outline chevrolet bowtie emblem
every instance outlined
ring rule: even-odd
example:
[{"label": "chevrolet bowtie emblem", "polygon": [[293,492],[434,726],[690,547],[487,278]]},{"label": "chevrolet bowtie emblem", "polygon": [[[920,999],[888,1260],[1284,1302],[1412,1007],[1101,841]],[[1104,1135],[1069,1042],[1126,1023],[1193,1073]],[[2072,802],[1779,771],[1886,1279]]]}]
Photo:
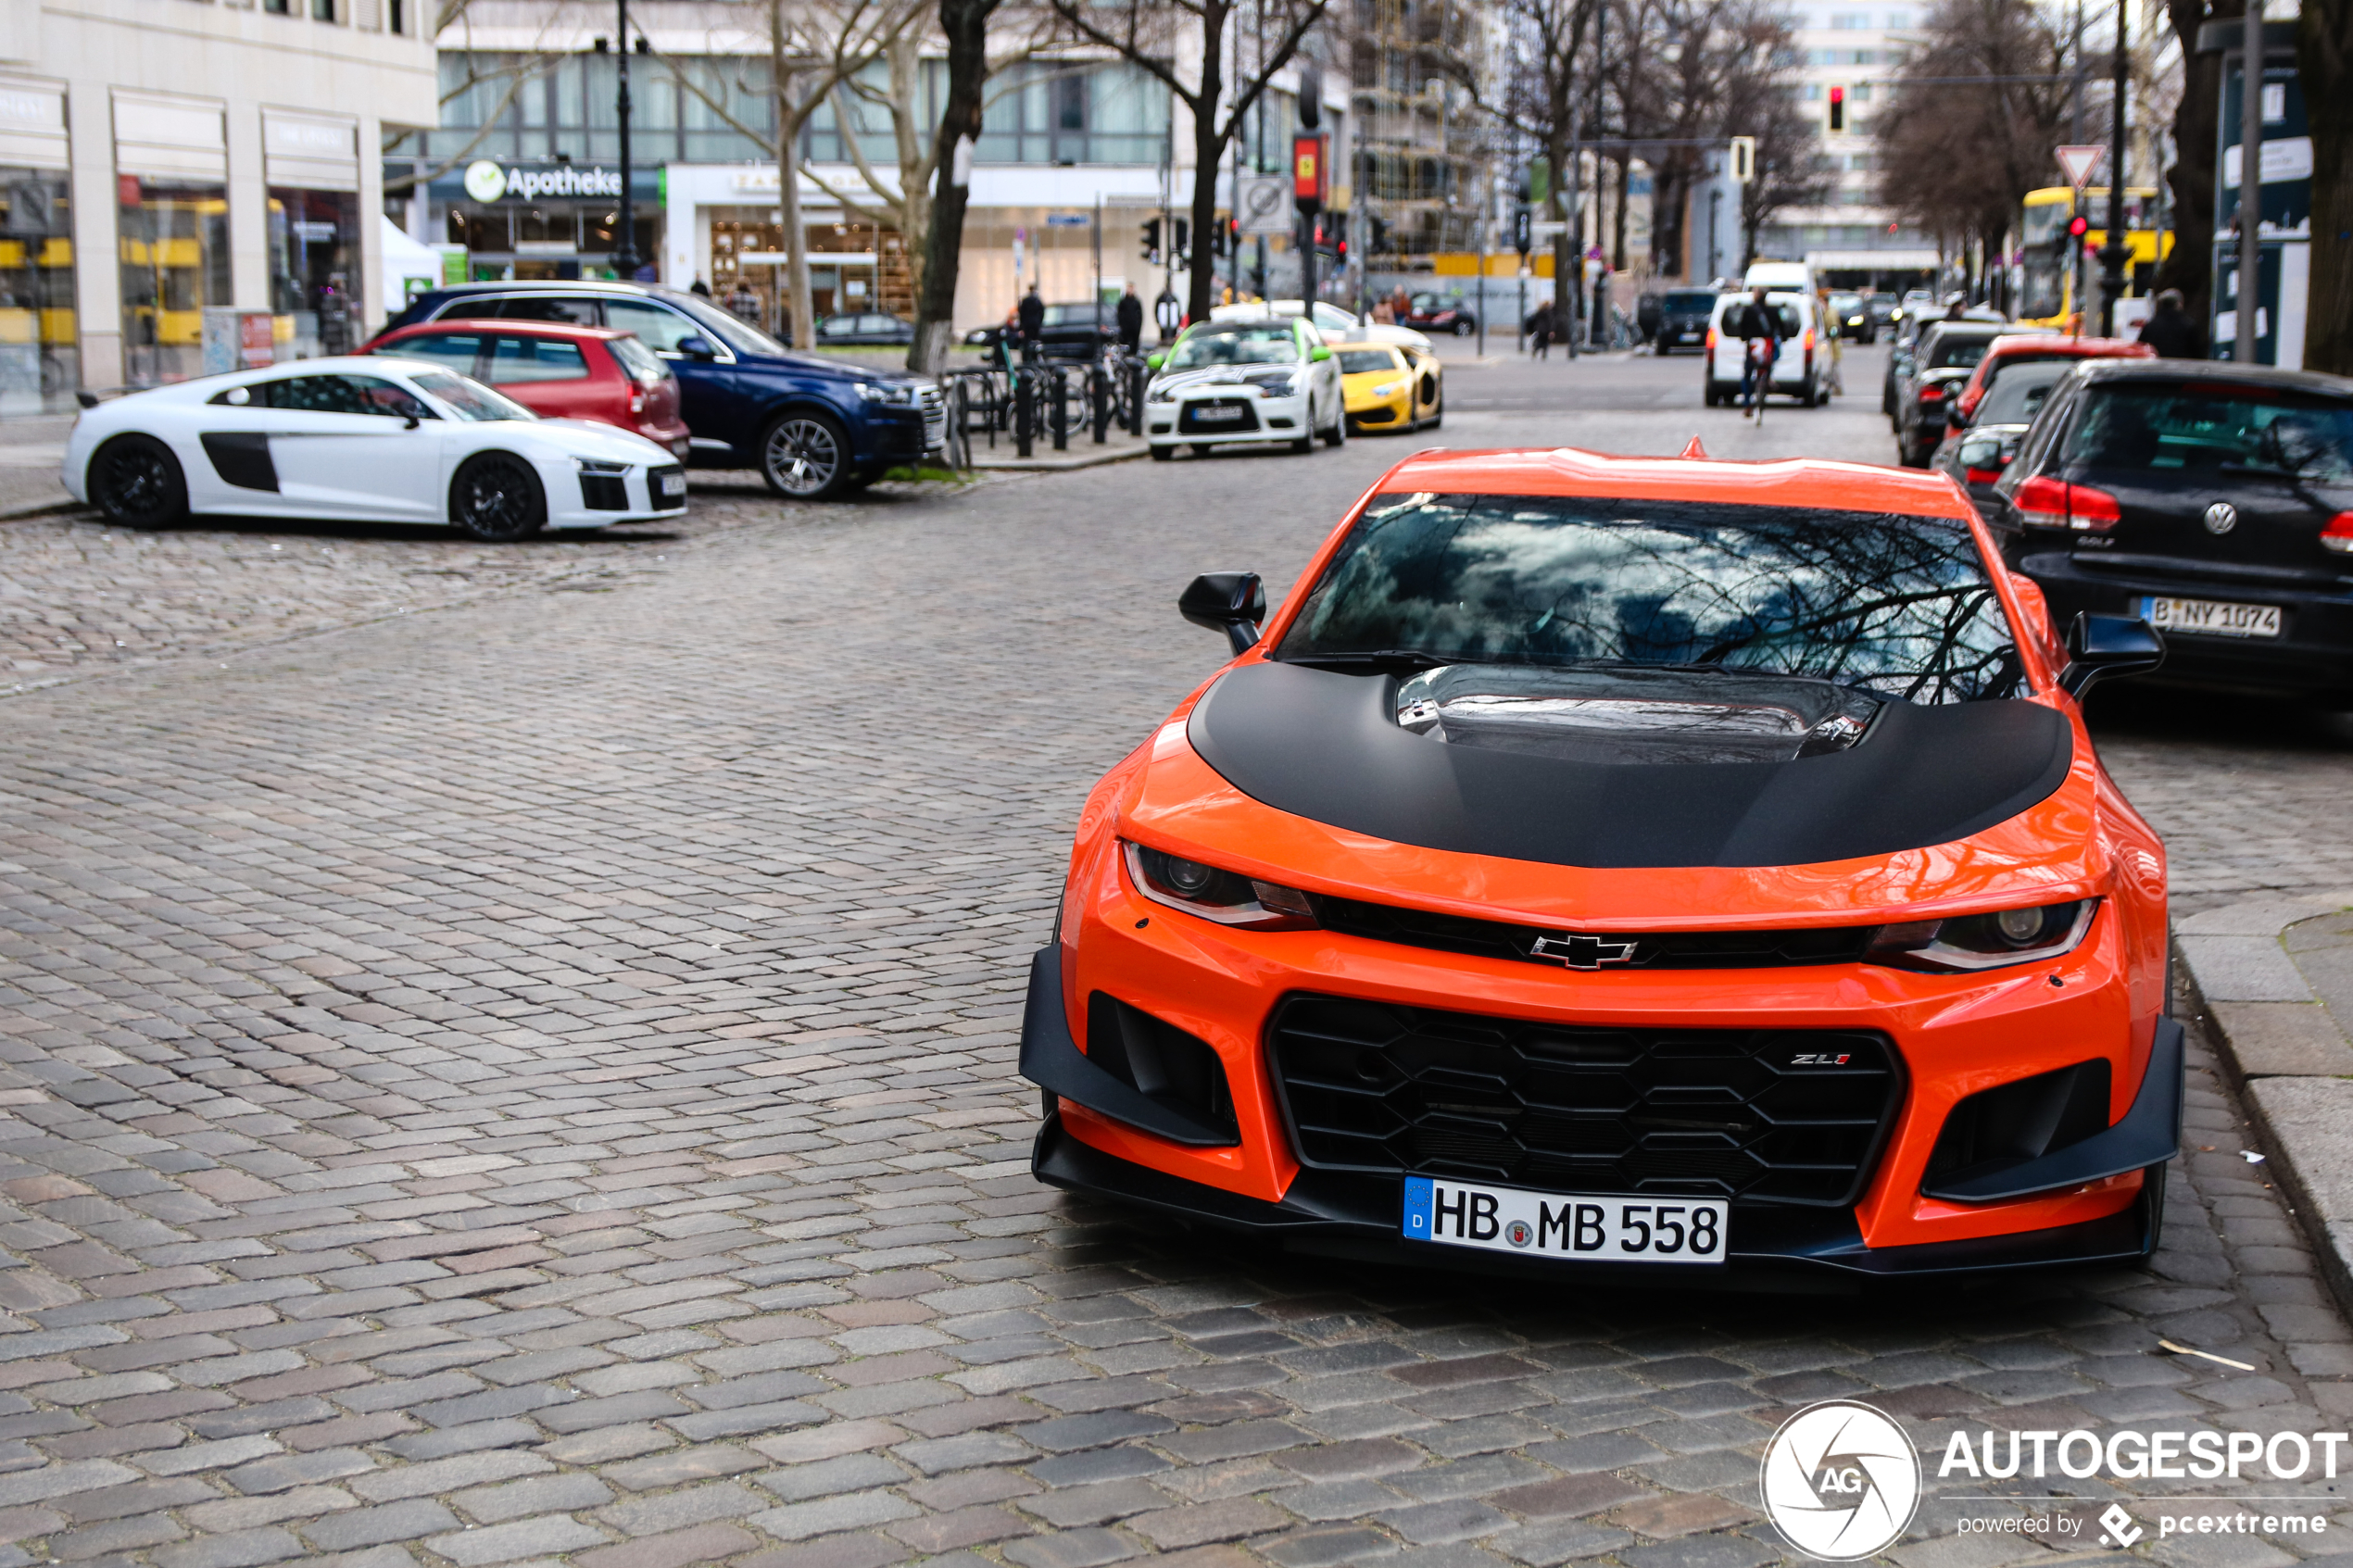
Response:
[{"label": "chevrolet bowtie emblem", "polygon": [[1607,965],[1631,962],[1638,944],[1633,940],[1611,941],[1590,935],[1573,935],[1541,937],[1532,944],[1531,952],[1533,956],[1555,960],[1571,969],[1592,970]]}]

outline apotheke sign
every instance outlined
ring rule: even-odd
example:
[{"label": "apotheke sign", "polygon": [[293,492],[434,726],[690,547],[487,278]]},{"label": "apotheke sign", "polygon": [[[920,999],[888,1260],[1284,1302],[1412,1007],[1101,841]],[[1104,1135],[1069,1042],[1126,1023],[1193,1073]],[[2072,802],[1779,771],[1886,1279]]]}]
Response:
[{"label": "apotheke sign", "polygon": [[560,165],[543,169],[506,168],[485,158],[469,165],[463,176],[463,190],[472,200],[486,204],[507,199],[528,201],[547,197],[621,197],[623,191],[619,171],[600,166]]}]

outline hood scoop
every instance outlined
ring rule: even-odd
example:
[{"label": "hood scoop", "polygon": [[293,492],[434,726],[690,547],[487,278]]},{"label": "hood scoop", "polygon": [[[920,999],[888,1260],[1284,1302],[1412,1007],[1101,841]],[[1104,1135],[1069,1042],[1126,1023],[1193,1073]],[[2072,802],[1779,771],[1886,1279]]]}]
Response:
[{"label": "hood scoop", "polygon": [[1782,762],[1846,751],[1863,741],[1884,703],[1867,693],[1824,681],[1733,671],[1621,668],[1604,670],[1460,663],[1423,671],[1398,685],[1394,716],[1399,728],[1434,742],[1592,764]]}]

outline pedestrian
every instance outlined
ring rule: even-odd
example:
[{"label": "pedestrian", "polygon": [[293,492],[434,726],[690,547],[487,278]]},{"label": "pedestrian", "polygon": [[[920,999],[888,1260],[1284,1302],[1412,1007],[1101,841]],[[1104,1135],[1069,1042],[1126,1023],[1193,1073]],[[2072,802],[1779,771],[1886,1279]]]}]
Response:
[{"label": "pedestrian", "polygon": [[[1772,366],[1777,363],[1781,324],[1778,312],[1768,303],[1768,289],[1756,286],[1749,301],[1728,313],[1727,320],[1730,334],[1743,340],[1743,370],[1739,395],[1744,418],[1749,418],[1770,392]],[[1754,346],[1757,340],[1766,340],[1767,349],[1761,356]],[[1752,387],[1756,391],[1755,406],[1749,402]]]},{"label": "pedestrian", "polygon": [[711,291],[706,281],[698,273],[693,280],[690,285],[690,292],[707,300],[711,297]]},{"label": "pedestrian", "polygon": [[1116,320],[1119,341],[1122,347],[1132,354],[1139,349],[1144,320],[1144,306],[1133,284],[1129,283],[1126,288],[1116,307]]},{"label": "pedestrian", "polygon": [[1531,335],[1531,354],[1535,359],[1548,359],[1553,332],[1554,314],[1551,300],[1541,303],[1536,312]]},{"label": "pedestrian", "polygon": [[2206,350],[2203,335],[2185,311],[2183,296],[2180,290],[2168,288],[2157,294],[2153,313],[2138,332],[2138,342],[2148,345],[2162,358],[2204,358]]},{"label": "pedestrian", "polygon": [[1019,335],[1022,339],[1025,362],[1034,361],[1040,343],[1044,315],[1044,306],[1035,281],[1018,303],[1016,315]]},{"label": "pedestrian", "polygon": [[725,307],[739,319],[754,325],[761,325],[762,313],[761,295],[740,280],[725,299]]}]

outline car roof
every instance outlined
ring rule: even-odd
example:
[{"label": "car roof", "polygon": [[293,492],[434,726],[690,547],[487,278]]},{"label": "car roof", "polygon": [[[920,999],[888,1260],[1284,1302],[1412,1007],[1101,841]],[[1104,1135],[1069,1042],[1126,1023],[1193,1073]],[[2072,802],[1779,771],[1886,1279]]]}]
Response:
[{"label": "car roof", "polygon": [[1623,457],[1566,447],[1474,451],[1428,450],[1403,460],[1376,487],[1378,492],[1525,495],[1722,502],[1828,510],[1887,512],[1968,523],[1975,510],[1942,473],[1812,458],[1730,461],[1705,458]]},{"label": "car roof", "polygon": [[2126,339],[2068,336],[2060,333],[2022,331],[2014,328],[1996,338],[1988,348],[1987,360],[2030,353],[2045,358],[2096,358],[2151,354],[2146,345]]},{"label": "car roof", "polygon": [[443,316],[432,320],[394,329],[378,341],[396,341],[412,336],[448,332],[459,330],[539,337],[606,340],[635,335],[627,330],[535,320]]},{"label": "car roof", "polygon": [[477,281],[444,285],[429,292],[440,295],[529,294],[574,294],[584,292],[648,296],[683,292],[661,285],[613,280],[513,280],[506,281]]},{"label": "car roof", "polygon": [[2353,379],[2322,373],[2223,361],[2154,358],[2090,360],[2075,372],[2091,382],[2124,381],[2230,383],[2305,392],[2335,398],[2353,400]]}]

